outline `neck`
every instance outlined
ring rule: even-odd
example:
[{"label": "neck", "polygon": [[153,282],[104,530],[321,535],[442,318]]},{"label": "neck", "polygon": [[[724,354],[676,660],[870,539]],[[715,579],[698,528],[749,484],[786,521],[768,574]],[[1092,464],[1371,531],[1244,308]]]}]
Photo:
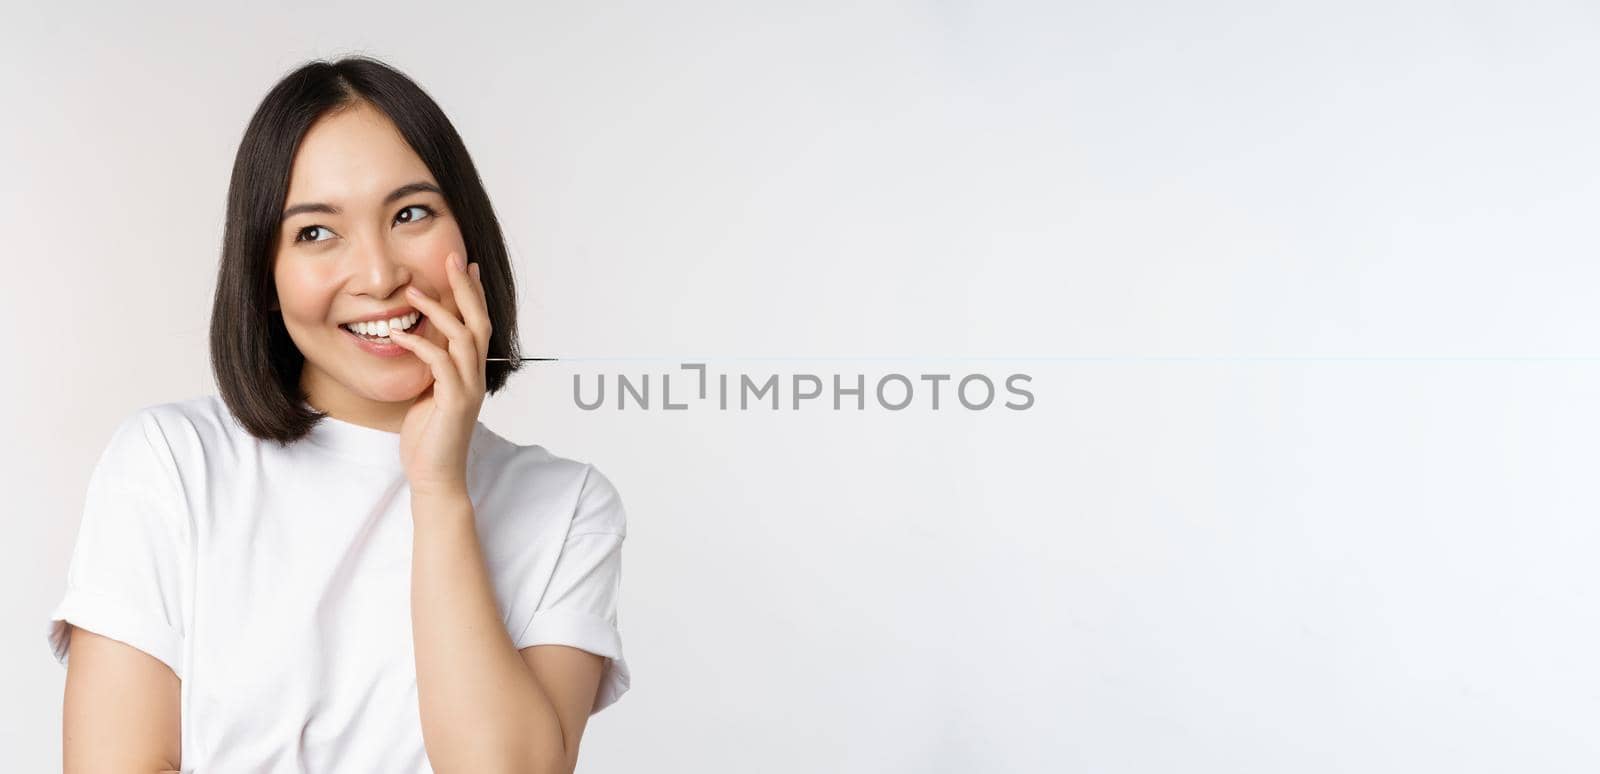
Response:
[{"label": "neck", "polygon": [[317,376],[321,373],[308,368],[302,373],[301,388],[307,396],[307,403],[314,409],[341,421],[394,433],[400,433],[405,414],[420,396],[398,401],[380,401],[355,394],[343,385]]}]

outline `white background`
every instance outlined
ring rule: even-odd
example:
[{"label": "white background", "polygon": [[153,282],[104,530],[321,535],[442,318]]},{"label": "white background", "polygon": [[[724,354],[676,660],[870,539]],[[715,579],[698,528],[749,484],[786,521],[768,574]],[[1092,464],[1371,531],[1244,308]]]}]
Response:
[{"label": "white background", "polygon": [[[427,88],[462,132],[502,219],[518,274],[525,352],[574,358],[524,373],[485,405],[485,422],[509,438],[597,464],[617,483],[630,513],[620,623],[634,687],[588,726],[580,772],[1577,772],[1600,768],[1598,392],[1599,12],[1588,3],[870,3],[254,4],[246,8],[13,4],[0,27],[0,181],[4,540],[0,542],[0,744],[9,771],[59,768],[62,670],[48,655],[45,618],[61,593],[87,478],[115,423],[138,407],[212,392],[206,338],[228,173],[249,114],[276,79],[308,58],[363,52],[384,58]],[[727,374],[1031,373],[1033,409],[864,411],[581,411],[571,401],[572,374],[661,374],[700,357]]]}]

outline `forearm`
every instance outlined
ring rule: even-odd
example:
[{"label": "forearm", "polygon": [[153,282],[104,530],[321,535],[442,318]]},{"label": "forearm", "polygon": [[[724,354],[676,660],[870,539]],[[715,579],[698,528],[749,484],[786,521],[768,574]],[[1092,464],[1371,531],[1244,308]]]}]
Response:
[{"label": "forearm", "polygon": [[454,495],[414,495],[412,501],[414,527],[411,598],[413,634],[421,721],[425,745],[432,767],[439,772],[538,774],[556,769],[565,758],[562,732],[556,710],[513,644],[502,622],[477,535],[472,505],[465,493]]}]

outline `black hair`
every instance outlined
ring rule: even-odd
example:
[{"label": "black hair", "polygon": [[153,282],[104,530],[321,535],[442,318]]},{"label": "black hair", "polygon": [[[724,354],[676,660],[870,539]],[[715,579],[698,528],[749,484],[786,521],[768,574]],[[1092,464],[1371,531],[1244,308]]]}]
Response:
[{"label": "black hair", "polygon": [[357,54],[333,61],[313,60],[288,73],[267,93],[251,118],[237,150],[228,191],[225,227],[209,332],[212,369],[223,401],[240,424],[255,437],[287,444],[307,434],[326,414],[310,407],[299,384],[305,358],[288,335],[280,313],[271,308],[276,297],[272,268],[277,252],[293,159],[306,131],[322,116],[366,103],[386,115],[436,179],[462,235],[468,260],[478,264],[492,327],[488,356],[510,358],[509,362],[486,363],[486,393],[493,394],[503,387],[510,373],[520,368],[514,280],[500,226],[474,165],[458,133],[433,99],[408,77],[373,57]]}]

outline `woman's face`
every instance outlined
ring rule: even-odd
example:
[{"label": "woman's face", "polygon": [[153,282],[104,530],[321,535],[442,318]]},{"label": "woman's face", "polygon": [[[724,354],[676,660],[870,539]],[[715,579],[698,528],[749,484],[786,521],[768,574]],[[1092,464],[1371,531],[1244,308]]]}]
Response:
[{"label": "woman's face", "polygon": [[[287,332],[306,360],[300,383],[314,407],[337,417],[397,430],[404,411],[434,380],[428,365],[401,347],[399,356],[376,355],[340,324],[379,316],[399,316],[417,311],[404,294],[413,285],[459,316],[444,264],[452,250],[466,256],[461,232],[427,168],[384,114],[363,103],[351,109],[321,117],[305,134],[294,159],[273,268],[278,303]],[[425,320],[414,332],[445,348],[446,336]],[[413,184],[425,184],[429,189],[393,194]]]}]

